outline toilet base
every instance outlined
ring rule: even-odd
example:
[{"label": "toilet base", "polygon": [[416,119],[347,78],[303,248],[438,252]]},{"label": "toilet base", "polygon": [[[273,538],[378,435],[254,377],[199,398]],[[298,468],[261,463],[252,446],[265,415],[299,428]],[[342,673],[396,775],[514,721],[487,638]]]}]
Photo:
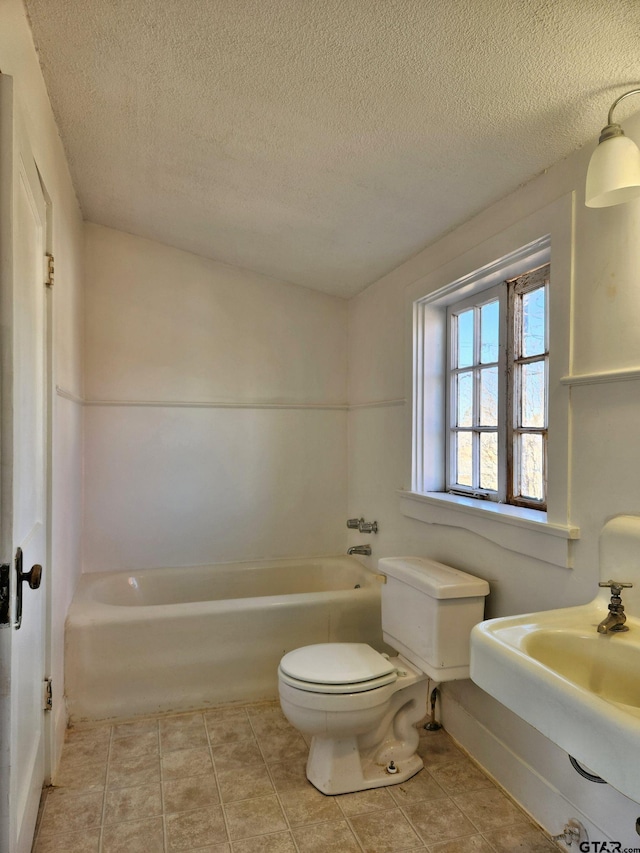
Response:
[{"label": "toilet base", "polygon": [[[327,734],[317,734],[312,737],[306,771],[308,780],[321,792],[330,795],[348,793],[402,783],[423,769],[423,761],[417,753],[419,734],[416,725],[425,713],[428,691],[428,680],[425,675],[407,671],[400,677],[410,683],[394,693],[377,725],[359,734],[354,733],[341,737],[331,737]],[[388,768],[392,761],[396,772],[390,773]]]},{"label": "toilet base", "polygon": [[387,769],[388,761],[380,762],[379,749],[373,757],[363,754],[356,737],[338,738],[324,738],[315,736],[312,740],[306,770],[308,780],[324,794],[333,795],[353,792],[402,783],[416,774],[423,768],[423,761],[416,753],[393,761],[397,772],[389,773]]},{"label": "toilet base", "polygon": [[[424,765],[418,754],[419,734],[416,725],[424,717],[427,705],[429,678],[399,656],[391,659],[397,671],[397,681],[371,690],[343,694],[306,691],[279,680],[279,689],[282,710],[291,724],[304,734],[312,736],[306,770],[307,779],[322,793],[331,795],[355,792],[402,783],[420,771]],[[396,772],[390,773],[388,769],[392,761]]]}]

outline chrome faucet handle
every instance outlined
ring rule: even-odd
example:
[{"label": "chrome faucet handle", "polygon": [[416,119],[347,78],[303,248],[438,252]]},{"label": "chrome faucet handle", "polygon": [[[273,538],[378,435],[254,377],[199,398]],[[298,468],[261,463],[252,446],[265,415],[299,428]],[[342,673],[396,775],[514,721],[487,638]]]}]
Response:
[{"label": "chrome faucet handle", "polygon": [[359,529],[360,525],[364,523],[364,518],[353,518],[347,520],[346,525],[347,523],[347,528],[352,529]]},{"label": "chrome faucet handle", "polygon": [[378,526],[377,521],[369,522],[365,522],[364,519],[360,519],[358,528],[361,533],[378,533]]}]

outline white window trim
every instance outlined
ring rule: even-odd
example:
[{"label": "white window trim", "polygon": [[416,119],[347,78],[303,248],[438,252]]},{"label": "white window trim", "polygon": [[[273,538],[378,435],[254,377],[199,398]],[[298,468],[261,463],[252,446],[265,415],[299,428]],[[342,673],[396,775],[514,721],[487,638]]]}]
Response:
[{"label": "white window trim", "polygon": [[[399,493],[402,514],[420,521],[468,529],[507,549],[563,567],[572,567],[572,542],[579,537],[579,529],[570,523],[569,465],[570,445],[570,395],[561,378],[571,373],[573,266],[573,193],[564,196],[451,261],[407,289],[407,382],[409,405],[407,429],[411,451],[406,473],[407,488]],[[549,480],[546,512],[450,495],[443,492],[446,428],[444,395],[446,368],[446,309],[449,304],[552,260],[549,302],[550,329],[549,412]]]}]

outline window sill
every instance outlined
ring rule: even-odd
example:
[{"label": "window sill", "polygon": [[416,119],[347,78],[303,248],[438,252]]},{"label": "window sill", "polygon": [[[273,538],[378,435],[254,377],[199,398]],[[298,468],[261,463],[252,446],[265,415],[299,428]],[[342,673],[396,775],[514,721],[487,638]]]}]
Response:
[{"label": "window sill", "polygon": [[580,529],[571,525],[561,525],[548,522],[546,512],[501,504],[437,492],[422,493],[399,490],[401,513],[406,516],[427,523],[459,527],[477,534],[508,550],[565,568],[572,568],[572,542],[580,537]]}]

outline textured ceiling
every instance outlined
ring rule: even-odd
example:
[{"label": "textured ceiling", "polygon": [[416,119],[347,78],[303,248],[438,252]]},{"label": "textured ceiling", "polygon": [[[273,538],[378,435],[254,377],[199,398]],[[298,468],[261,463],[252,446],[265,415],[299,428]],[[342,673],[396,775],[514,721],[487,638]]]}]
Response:
[{"label": "textured ceiling", "polygon": [[37,49],[85,219],[282,279],[343,296],[351,296],[447,231],[596,136],[614,97],[640,80],[640,2],[634,0],[259,0],[25,0]]}]

